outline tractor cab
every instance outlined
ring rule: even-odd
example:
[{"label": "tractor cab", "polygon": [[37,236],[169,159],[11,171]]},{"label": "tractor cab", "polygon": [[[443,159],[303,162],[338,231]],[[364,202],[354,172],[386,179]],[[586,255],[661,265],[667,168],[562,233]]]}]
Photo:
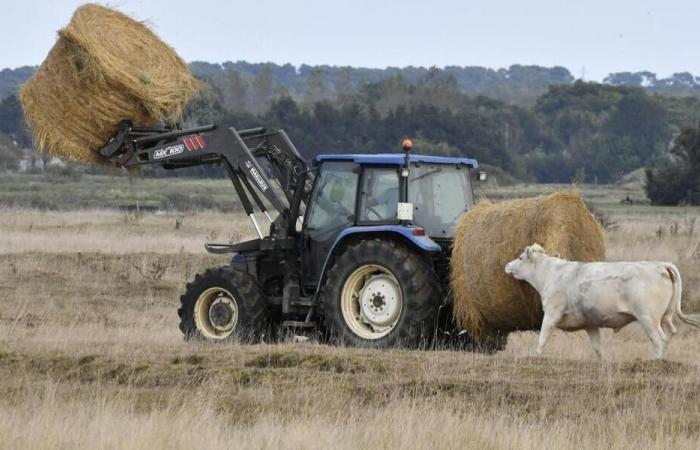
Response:
[{"label": "tractor cab", "polygon": [[474,159],[429,156],[414,154],[398,154],[368,154],[320,155],[313,161],[318,171],[304,221],[303,233],[308,251],[305,255],[304,265],[310,282],[317,282],[323,273],[324,263],[342,233],[345,238],[351,235],[372,230],[377,234],[392,233],[398,236],[404,236],[409,232],[412,237],[420,238],[425,247],[431,241],[443,248],[450,242],[454,235],[454,228],[459,217],[475,203],[471,180],[471,171],[478,166]]}]

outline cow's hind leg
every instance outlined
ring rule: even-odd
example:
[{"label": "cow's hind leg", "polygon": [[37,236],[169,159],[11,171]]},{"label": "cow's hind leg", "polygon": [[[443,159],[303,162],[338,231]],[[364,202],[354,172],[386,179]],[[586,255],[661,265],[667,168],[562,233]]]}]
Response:
[{"label": "cow's hind leg", "polygon": [[676,334],[677,330],[674,325],[672,320],[673,318],[673,314],[666,313],[662,318],[661,323],[662,328],[666,334],[670,337]]},{"label": "cow's hind leg", "polygon": [[600,333],[599,328],[589,328],[591,329],[586,329],[589,339],[594,350],[599,360],[602,360]]},{"label": "cow's hind leg", "polygon": [[662,359],[664,356],[666,344],[668,339],[662,328],[660,323],[657,323],[648,316],[643,316],[638,318],[639,321],[654,347],[656,359]]}]

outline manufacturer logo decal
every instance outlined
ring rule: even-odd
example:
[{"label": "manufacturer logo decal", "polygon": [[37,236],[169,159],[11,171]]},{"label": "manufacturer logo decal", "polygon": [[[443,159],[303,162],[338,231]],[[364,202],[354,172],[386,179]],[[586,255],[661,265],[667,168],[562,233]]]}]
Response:
[{"label": "manufacturer logo decal", "polygon": [[195,151],[204,149],[206,147],[206,143],[203,137],[199,135],[188,136],[183,138],[184,145],[185,145],[188,151]]},{"label": "manufacturer logo decal", "polygon": [[268,186],[261,176],[260,174],[250,161],[246,161],[245,164],[246,167],[262,191],[265,192],[268,188]]},{"label": "manufacturer logo decal", "polygon": [[161,149],[156,150],[153,154],[153,159],[158,159],[179,154],[183,152],[185,147],[182,143],[178,145],[172,146]]}]

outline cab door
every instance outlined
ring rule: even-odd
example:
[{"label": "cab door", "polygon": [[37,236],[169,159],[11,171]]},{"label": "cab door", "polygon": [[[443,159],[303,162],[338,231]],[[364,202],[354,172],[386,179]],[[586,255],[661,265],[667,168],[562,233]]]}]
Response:
[{"label": "cab door", "polygon": [[305,240],[305,247],[302,258],[305,276],[305,282],[317,283],[327,255],[340,232],[347,227],[354,225],[356,218],[355,213],[359,172],[358,164],[348,161],[331,161],[322,163],[318,177],[312,194],[303,229]]},{"label": "cab door", "polygon": [[399,200],[399,169],[394,166],[374,166],[368,165],[363,167],[362,177],[360,181],[360,189],[357,221],[359,225],[370,225],[393,224],[398,223],[397,211]]}]

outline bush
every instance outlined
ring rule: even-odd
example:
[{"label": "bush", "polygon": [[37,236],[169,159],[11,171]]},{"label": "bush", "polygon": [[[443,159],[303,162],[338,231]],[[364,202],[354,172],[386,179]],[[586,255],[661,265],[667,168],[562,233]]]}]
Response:
[{"label": "bush", "polygon": [[68,162],[60,164],[47,164],[44,168],[44,174],[49,181],[54,182],[60,182],[71,181],[76,182],[80,180],[83,174],[83,166],[76,163]]},{"label": "bush", "polygon": [[0,172],[15,171],[19,169],[20,151],[6,136],[0,134]]},{"label": "bush", "polygon": [[162,207],[167,210],[184,211],[209,210],[218,210],[223,212],[231,210],[231,206],[219,204],[216,198],[206,193],[201,194],[195,193],[194,194],[179,192],[170,192],[165,194],[164,198],[162,202]]},{"label": "bush", "polygon": [[645,191],[652,204],[659,205],[677,205],[681,203],[696,205],[700,204],[700,128],[687,128],[682,130],[675,143],[668,160],[661,162],[655,167],[646,167],[646,178]]}]

